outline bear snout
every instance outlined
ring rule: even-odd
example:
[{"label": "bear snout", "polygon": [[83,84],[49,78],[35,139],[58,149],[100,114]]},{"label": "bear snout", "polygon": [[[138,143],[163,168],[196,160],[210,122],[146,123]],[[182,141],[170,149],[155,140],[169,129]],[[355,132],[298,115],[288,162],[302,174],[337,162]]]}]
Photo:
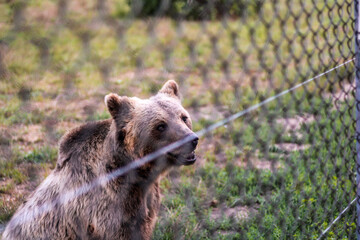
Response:
[{"label": "bear snout", "polygon": [[194,133],[191,133],[185,137],[186,141],[183,145],[175,150],[175,151],[167,153],[168,157],[172,160],[177,164],[182,165],[190,165],[194,163],[195,163],[196,159],[195,150],[198,144],[198,140],[199,140],[198,136]]},{"label": "bear snout", "polygon": [[184,159],[182,163],[184,165],[189,165],[193,164],[196,160],[195,150],[198,144],[198,140],[199,140],[198,136],[194,133],[193,132],[190,136],[190,141],[187,143],[188,147],[187,147],[190,152],[191,153],[185,154]]}]

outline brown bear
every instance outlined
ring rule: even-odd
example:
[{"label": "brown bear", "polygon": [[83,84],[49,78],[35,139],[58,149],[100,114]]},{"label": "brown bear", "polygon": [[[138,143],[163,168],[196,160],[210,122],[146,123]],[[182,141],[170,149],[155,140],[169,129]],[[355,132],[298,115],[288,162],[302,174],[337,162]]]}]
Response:
[{"label": "brown bear", "polygon": [[[3,235],[3,239],[114,239],[150,239],[152,234],[160,204],[159,181],[161,175],[172,166],[189,165],[194,163],[196,159],[194,152],[198,142],[198,137],[192,131],[192,123],[188,112],[181,106],[178,86],[175,81],[169,79],[157,94],[149,99],[144,100],[134,97],[119,96],[115,94],[110,94],[105,97],[105,103],[112,117],[111,119],[86,124],[72,130],[63,137],[60,143],[57,164],[53,171],[17,211],[7,226]],[[97,179],[147,155],[185,137],[190,140],[181,146],[148,163],[107,182],[96,186],[80,194],[75,198],[59,203],[62,193],[79,188]],[[48,210],[45,206],[52,206]]]}]

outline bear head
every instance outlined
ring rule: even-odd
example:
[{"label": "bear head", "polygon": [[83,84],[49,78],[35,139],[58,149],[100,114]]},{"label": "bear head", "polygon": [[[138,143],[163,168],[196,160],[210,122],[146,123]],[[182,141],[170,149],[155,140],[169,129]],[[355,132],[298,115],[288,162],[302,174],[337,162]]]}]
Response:
[{"label": "bear head", "polygon": [[180,99],[179,87],[175,81],[169,80],[163,86],[156,95],[148,99],[141,99],[134,97],[119,96],[116,94],[112,93],[105,96],[105,103],[113,119],[113,124],[115,127],[114,142],[119,151],[124,151],[134,159],[143,157],[164,147],[185,138],[189,140],[183,144],[183,145],[167,153],[166,156],[167,161],[174,165],[188,165],[192,164],[197,160],[194,152],[198,142],[198,137],[192,130],[192,122],[189,113],[182,107]]}]

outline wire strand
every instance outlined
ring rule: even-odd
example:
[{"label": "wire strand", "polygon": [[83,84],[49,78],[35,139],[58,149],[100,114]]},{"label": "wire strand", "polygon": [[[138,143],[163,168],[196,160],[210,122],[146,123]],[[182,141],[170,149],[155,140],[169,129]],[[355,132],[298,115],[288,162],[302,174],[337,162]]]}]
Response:
[{"label": "wire strand", "polygon": [[355,201],[356,201],[357,197],[355,197],[341,213],[340,211],[340,213],[334,220],[321,234],[317,240],[320,240],[331,228],[342,216],[350,207]]}]

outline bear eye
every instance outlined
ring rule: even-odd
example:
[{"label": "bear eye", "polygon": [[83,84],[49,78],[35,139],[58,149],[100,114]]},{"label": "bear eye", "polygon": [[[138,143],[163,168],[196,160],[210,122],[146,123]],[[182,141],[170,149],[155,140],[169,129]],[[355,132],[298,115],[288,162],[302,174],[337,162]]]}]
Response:
[{"label": "bear eye", "polygon": [[182,116],[181,118],[184,123],[186,123],[188,118],[187,116]]},{"label": "bear eye", "polygon": [[160,123],[162,124],[157,125],[156,130],[159,130],[157,131],[161,132],[165,131],[166,128],[166,124],[164,123]]}]

